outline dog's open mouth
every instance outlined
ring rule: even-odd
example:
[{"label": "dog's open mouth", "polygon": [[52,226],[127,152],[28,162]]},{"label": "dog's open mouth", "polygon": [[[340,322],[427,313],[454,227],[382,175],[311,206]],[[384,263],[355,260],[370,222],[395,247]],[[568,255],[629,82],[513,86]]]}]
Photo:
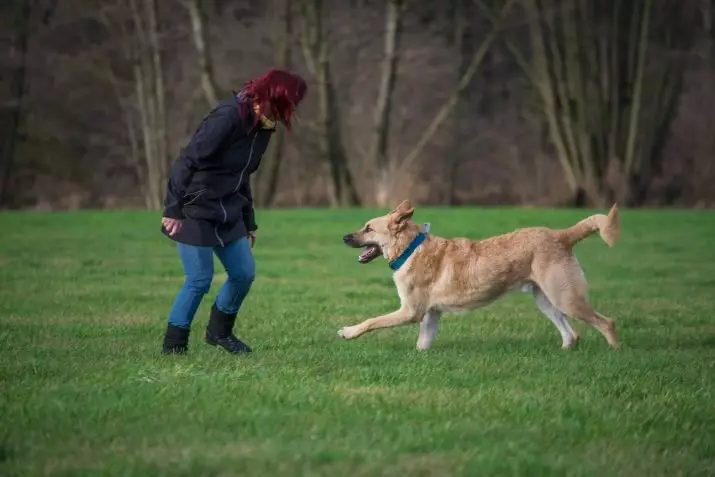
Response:
[{"label": "dog's open mouth", "polygon": [[382,251],[378,245],[367,245],[359,256],[358,259],[359,263],[364,264],[368,263],[376,258],[381,255]]}]

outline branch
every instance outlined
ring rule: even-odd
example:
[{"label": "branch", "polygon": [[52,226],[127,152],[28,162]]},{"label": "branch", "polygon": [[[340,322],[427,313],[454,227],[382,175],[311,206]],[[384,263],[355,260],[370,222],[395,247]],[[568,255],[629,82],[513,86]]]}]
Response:
[{"label": "branch", "polygon": [[386,15],[386,29],[384,49],[384,55],[382,63],[382,72],[378,94],[373,127],[373,143],[371,149],[371,163],[386,172],[387,166],[387,143],[389,128],[389,122],[399,54],[400,40],[402,25],[402,14],[405,3],[401,0],[388,0]]},{"label": "branch", "polygon": [[310,10],[307,4],[307,0],[300,0],[298,3],[299,15],[301,22],[299,38],[301,49],[308,70],[314,78],[317,72],[316,63],[317,63],[315,47],[314,43],[311,38],[315,36],[314,32],[316,28],[316,19],[310,17]]},{"label": "branch", "polygon": [[208,46],[207,36],[205,28],[205,18],[201,6],[200,0],[186,0],[182,2],[187,9],[189,13],[191,24],[194,45],[197,50],[201,85],[205,99],[209,107],[213,107],[218,101],[218,97],[217,88],[214,75],[212,60]]},{"label": "branch", "polygon": [[648,41],[648,35],[650,15],[652,7],[652,0],[646,0],[643,12],[642,22],[639,40],[637,64],[636,68],[634,84],[633,103],[631,107],[627,142],[625,156],[625,172],[630,175],[635,159],[635,147],[641,103],[644,78],[645,60]]},{"label": "branch", "polygon": [[535,0],[530,0],[525,3],[529,26],[535,64],[534,83],[541,96],[544,106],[544,114],[548,124],[551,137],[557,150],[557,155],[571,192],[577,191],[578,183],[572,162],[569,161],[569,155],[560,130],[557,114],[557,106],[554,92],[550,83],[549,69],[541,25]]},{"label": "branch", "polygon": [[499,16],[501,20],[498,25],[492,29],[475,53],[467,69],[462,77],[461,77],[457,87],[439,111],[414,147],[405,157],[402,161],[400,167],[404,169],[411,167],[417,159],[424,148],[448,117],[456,105],[463,91],[467,88],[478,69],[500,30],[502,21],[509,13],[513,5],[515,0],[506,0],[506,4],[503,6]]}]

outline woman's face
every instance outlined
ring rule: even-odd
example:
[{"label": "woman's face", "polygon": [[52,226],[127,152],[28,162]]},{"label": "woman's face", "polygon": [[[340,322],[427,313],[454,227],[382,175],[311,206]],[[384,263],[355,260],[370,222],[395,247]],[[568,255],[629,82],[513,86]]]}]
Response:
[{"label": "woman's face", "polygon": [[[270,121],[274,122],[279,120],[279,113],[281,110],[282,105],[280,104],[276,105],[274,102],[270,101],[263,104],[256,102],[254,104],[254,110],[258,115],[262,116]],[[295,108],[295,106],[291,104],[289,107],[291,114]],[[277,113],[276,108],[279,108]]]}]

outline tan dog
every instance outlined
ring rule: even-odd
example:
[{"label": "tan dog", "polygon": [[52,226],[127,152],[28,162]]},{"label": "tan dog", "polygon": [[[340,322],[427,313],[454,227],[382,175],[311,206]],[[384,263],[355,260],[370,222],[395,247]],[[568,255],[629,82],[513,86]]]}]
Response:
[{"label": "tan dog", "polygon": [[420,323],[417,349],[428,349],[434,340],[441,315],[445,312],[469,311],[489,304],[510,291],[519,289],[533,292],[537,306],[553,323],[562,335],[562,348],[573,348],[579,340],[567,317],[578,318],[598,329],[614,349],[619,348],[614,322],[591,309],[587,297],[587,283],[572,249],[575,244],[598,231],[605,243],[612,247],[619,237],[620,227],[617,206],[613,206],[608,215],[596,214],[582,220],[570,228],[557,230],[541,227],[526,228],[478,241],[463,238],[447,239],[421,233],[418,225],[412,222],[414,210],[409,201],[403,201],[397,208],[386,215],[369,220],[361,230],[344,236],[344,242],[349,246],[365,249],[359,258],[359,263],[368,263],[382,254],[389,262],[394,272],[393,277],[401,302],[399,310],[340,329],[338,335],[346,339],[353,339],[375,329]]}]

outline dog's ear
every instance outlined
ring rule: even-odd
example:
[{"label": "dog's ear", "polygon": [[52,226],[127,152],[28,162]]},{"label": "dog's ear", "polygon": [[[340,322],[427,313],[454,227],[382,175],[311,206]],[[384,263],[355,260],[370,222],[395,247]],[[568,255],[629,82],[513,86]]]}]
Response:
[{"label": "dog's ear", "polygon": [[413,216],[414,212],[414,208],[409,200],[403,200],[392,212],[396,217],[396,221],[399,223],[409,219]]}]

